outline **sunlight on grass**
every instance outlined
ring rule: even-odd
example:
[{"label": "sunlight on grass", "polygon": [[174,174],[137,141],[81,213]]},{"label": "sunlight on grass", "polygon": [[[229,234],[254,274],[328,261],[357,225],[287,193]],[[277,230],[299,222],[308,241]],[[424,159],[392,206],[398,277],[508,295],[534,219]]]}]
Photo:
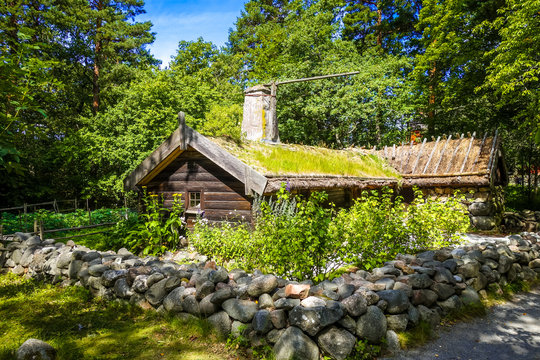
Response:
[{"label": "sunlight on grass", "polygon": [[48,342],[58,350],[58,359],[237,359],[237,355],[226,349],[224,344],[219,342],[217,336],[212,333],[208,324],[198,319],[187,322],[171,317],[162,317],[154,312],[145,311],[135,306],[91,298],[88,291],[80,287],[59,288],[8,274],[0,276],[0,359],[13,359],[17,348],[28,338],[37,338]]}]

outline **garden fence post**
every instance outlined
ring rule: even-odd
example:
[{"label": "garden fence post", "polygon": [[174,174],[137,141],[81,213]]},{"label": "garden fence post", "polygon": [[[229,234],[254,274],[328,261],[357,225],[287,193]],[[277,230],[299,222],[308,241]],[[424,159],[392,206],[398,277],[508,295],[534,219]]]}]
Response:
[{"label": "garden fence post", "polygon": [[124,196],[124,200],[125,216],[125,220],[128,220],[128,213],[127,202],[127,198],[128,197]]},{"label": "garden fence post", "polygon": [[40,240],[43,241],[44,239],[44,229],[43,220],[40,220],[39,223],[39,232]]},{"label": "garden fence post", "polygon": [[37,233],[38,231],[38,220],[36,217],[34,220],[34,233]]},{"label": "garden fence post", "polygon": [[27,205],[25,202],[23,206],[24,212],[24,231],[27,232]]},{"label": "garden fence post", "polygon": [[0,240],[3,240],[3,225],[0,225]]}]

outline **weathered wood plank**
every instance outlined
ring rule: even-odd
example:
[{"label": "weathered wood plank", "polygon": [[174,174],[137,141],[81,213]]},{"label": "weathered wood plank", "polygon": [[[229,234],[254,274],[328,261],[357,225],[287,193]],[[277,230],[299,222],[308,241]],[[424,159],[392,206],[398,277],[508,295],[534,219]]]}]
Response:
[{"label": "weathered wood plank", "polygon": [[251,210],[251,203],[245,200],[243,201],[209,201],[205,198],[204,209],[205,210]]}]

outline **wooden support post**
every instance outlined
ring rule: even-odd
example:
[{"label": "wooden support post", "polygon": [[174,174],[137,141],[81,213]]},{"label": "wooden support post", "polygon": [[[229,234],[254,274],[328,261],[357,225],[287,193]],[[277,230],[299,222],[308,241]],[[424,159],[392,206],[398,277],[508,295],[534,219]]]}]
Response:
[{"label": "wooden support post", "polygon": [[124,202],[125,216],[125,220],[128,220],[128,211],[127,202],[127,198],[124,194]]},{"label": "wooden support post", "polygon": [[266,139],[272,142],[279,142],[279,137],[277,117],[277,85],[276,81],[271,83],[270,110],[269,123],[265,130],[266,134]]},{"label": "wooden support post", "polygon": [[3,226],[4,225],[0,224],[0,240],[3,240]]},{"label": "wooden support post", "polygon": [[78,202],[76,197],[74,200],[74,205],[75,211],[76,211],[78,207]]},{"label": "wooden support post", "polygon": [[57,200],[55,199],[53,203],[53,208],[56,213],[59,213],[59,210]]},{"label": "wooden support post", "polygon": [[34,227],[33,232],[36,233],[37,233],[39,229],[38,224],[38,220],[36,217],[34,220]]}]

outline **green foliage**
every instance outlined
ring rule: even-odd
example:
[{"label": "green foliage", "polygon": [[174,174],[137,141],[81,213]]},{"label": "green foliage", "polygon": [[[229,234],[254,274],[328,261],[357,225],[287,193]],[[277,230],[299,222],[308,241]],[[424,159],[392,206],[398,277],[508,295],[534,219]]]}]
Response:
[{"label": "green foliage", "polygon": [[241,142],[241,126],[243,111],[242,107],[238,104],[234,104],[229,106],[223,105],[213,104],[205,115],[205,119],[199,129],[200,133],[210,136],[219,137],[227,137],[237,142]]},{"label": "green foliage", "polygon": [[147,194],[143,197],[144,211],[141,215],[142,219],[135,227],[129,230],[129,234],[126,240],[132,250],[136,252],[140,252],[144,255],[150,254],[155,255],[160,254],[166,251],[175,251],[179,245],[180,237],[183,233],[185,224],[183,220],[184,206],[181,198],[181,194],[173,194],[173,198],[170,210],[164,206],[164,199],[155,194]]},{"label": "green foliage", "polygon": [[421,191],[416,190],[413,202],[408,206],[403,203],[401,197],[394,197],[392,190],[385,189],[380,193],[374,192],[370,193],[364,192],[361,198],[356,200],[351,208],[341,210],[337,215],[332,227],[332,236],[344,240],[343,252],[348,256],[347,260],[351,262],[355,260],[354,256],[359,256],[358,260],[364,268],[369,269],[380,265],[386,261],[394,258],[397,253],[413,253],[422,249],[437,248],[451,245],[459,241],[459,234],[463,233],[469,228],[469,219],[464,205],[460,203],[462,197],[457,195],[443,202],[432,199],[424,199]]},{"label": "green foliage", "polygon": [[382,349],[382,345],[371,344],[366,340],[359,340],[355,346],[352,353],[347,357],[347,360],[373,360],[377,359],[380,354]]},{"label": "green foliage", "polygon": [[505,206],[506,210],[511,211],[519,211],[527,209],[534,211],[540,211],[540,193],[536,191],[531,192],[530,196],[527,188],[522,186],[516,185],[509,185],[504,189],[505,197]]},{"label": "green foliage", "polygon": [[257,269],[292,279],[321,281],[328,278],[345,265],[359,263],[366,269],[371,269],[395,257],[398,252],[412,252],[455,244],[459,239],[459,234],[467,230],[469,219],[459,196],[443,202],[423,198],[418,190],[414,202],[407,207],[400,197],[395,198],[391,190],[385,190],[380,193],[365,193],[349,208],[336,212],[331,204],[327,205],[327,194],[314,192],[309,199],[293,196],[283,186],[278,193],[276,200],[261,200],[254,205],[257,211],[253,225],[224,223],[215,227],[203,220],[197,222],[189,238],[198,251],[223,263],[235,260],[228,265],[241,267],[247,270]]},{"label": "green foliage", "polygon": [[[78,227],[87,225],[113,222],[117,222],[125,218],[126,210],[130,219],[136,217],[136,214],[125,208],[114,209],[102,208],[90,212],[91,216],[91,223],[87,210],[79,209],[74,212],[66,213],[57,213],[52,211],[40,210],[34,213],[28,213],[26,216],[26,224],[28,231],[33,231],[34,220],[42,221],[45,230],[54,229]],[[14,214],[3,211],[0,218],[0,224],[4,226],[4,234],[10,234],[19,231],[24,231],[25,218],[24,214]]]}]

